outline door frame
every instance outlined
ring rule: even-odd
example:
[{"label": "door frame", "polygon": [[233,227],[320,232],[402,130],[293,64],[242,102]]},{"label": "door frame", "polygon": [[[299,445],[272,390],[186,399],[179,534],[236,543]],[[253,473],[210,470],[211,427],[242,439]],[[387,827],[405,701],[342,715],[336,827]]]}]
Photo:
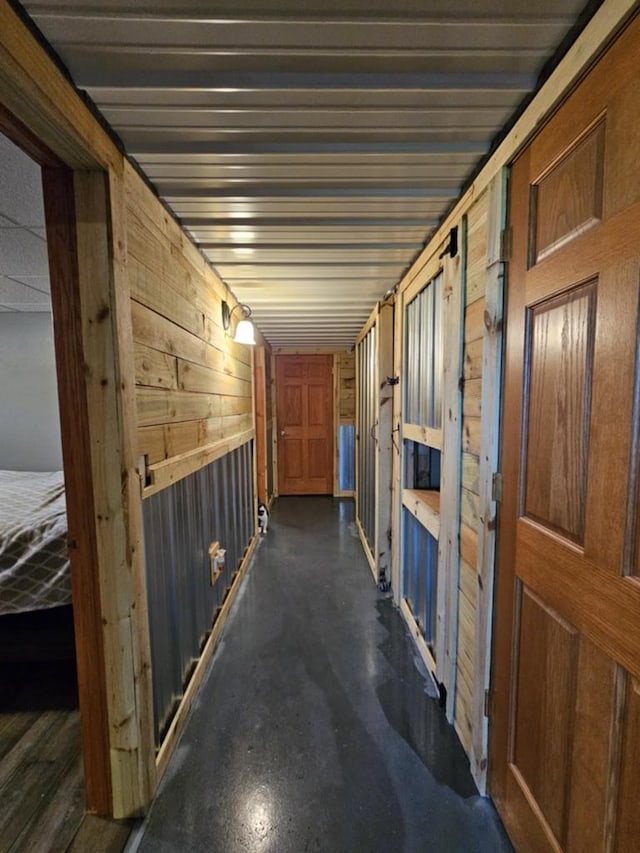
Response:
[{"label": "door frame", "polygon": [[6,3],[0,7],[3,49],[0,59],[0,130],[42,166],[64,467],[65,472],[81,722],[87,811],[120,818],[142,814],[156,787],[150,655],[142,532],[140,484],[136,453],[135,383],[126,259],[125,205],[122,155],[51,60],[45,56],[26,25]]}]

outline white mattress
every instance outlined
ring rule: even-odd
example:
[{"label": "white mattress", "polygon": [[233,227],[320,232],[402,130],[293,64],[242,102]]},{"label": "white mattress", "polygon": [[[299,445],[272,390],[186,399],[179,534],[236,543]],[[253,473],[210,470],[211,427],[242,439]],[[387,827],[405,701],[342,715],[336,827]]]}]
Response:
[{"label": "white mattress", "polygon": [[72,602],[67,542],[67,524],[63,472],[21,472],[0,470],[0,614],[13,613],[50,608]]}]

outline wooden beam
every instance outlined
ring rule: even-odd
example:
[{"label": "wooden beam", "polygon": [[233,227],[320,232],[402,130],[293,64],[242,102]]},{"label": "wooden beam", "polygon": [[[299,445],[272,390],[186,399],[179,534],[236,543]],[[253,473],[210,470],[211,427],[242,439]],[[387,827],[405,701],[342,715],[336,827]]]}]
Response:
[{"label": "wooden beam", "polygon": [[394,602],[400,608],[402,599],[403,525],[402,511],[403,465],[403,441],[401,435],[403,416],[402,406],[403,400],[404,352],[404,316],[406,303],[403,294],[399,293],[395,298],[394,321],[393,367],[393,377],[399,377],[399,381],[393,386],[392,405],[392,443],[391,524],[393,533],[391,547],[391,584]]},{"label": "wooden beam", "polygon": [[380,304],[378,327],[377,391],[378,399],[378,441],[377,452],[378,456],[377,491],[378,513],[376,529],[378,566],[385,569],[387,581],[391,582],[392,500],[393,451],[392,437],[393,421],[393,387],[387,383],[387,378],[393,375],[393,358],[394,298]]},{"label": "wooden beam", "polygon": [[400,602],[400,611],[409,629],[410,634],[416,646],[432,682],[435,692],[439,690],[438,685],[435,679],[436,663],[434,658],[423,636],[419,626],[415,619],[407,599],[403,597]]},{"label": "wooden beam", "polygon": [[373,576],[375,582],[377,583],[378,579],[377,574],[377,569],[375,557],[368,542],[364,530],[358,517],[356,517],[356,525],[363,549]]},{"label": "wooden beam", "polygon": [[442,451],[443,443],[443,430],[414,424],[402,423],[402,438],[408,440],[413,441]]},{"label": "wooden beam", "polygon": [[479,489],[480,494],[479,503],[480,526],[478,536],[475,654],[472,702],[472,749],[470,757],[471,770],[480,792],[486,792],[488,751],[488,719],[485,713],[485,692],[490,686],[491,645],[496,536],[497,505],[493,498],[493,475],[498,470],[500,426],[505,263],[502,254],[502,235],[506,222],[508,172],[506,168],[495,176],[489,186],[489,214],[487,236],[486,284],[482,365],[481,434]]},{"label": "wooden beam", "polygon": [[[123,793],[120,803],[114,796],[114,817],[144,812],[155,790],[157,782],[153,758],[154,742],[154,717],[151,672],[151,653],[143,537],[142,503],[140,496],[140,473],[137,467],[139,457],[137,444],[135,364],[128,269],[127,221],[123,174],[120,168],[108,172],[109,229],[113,282],[112,298],[116,339],[114,349],[116,392],[114,401],[118,414],[122,448],[120,486],[123,494],[124,552],[120,554],[123,570],[121,579],[126,618],[125,625],[129,626],[134,682],[135,722],[138,747],[130,767],[125,769],[126,776],[122,779]],[[124,765],[123,758],[127,753],[128,743],[117,745],[119,763]],[[133,585],[134,604],[132,608],[126,598],[129,584]],[[123,654],[119,645],[114,650],[116,667]],[[111,486],[115,497],[117,485],[114,477]],[[91,195],[94,191],[90,184],[84,189]],[[114,773],[114,794],[116,777]]]},{"label": "wooden beam", "polygon": [[376,324],[379,314],[380,303],[376,303],[373,308],[365,324],[359,333],[355,341],[356,348],[364,339],[373,326]]},{"label": "wooden beam", "polygon": [[258,500],[266,504],[268,500],[267,489],[267,451],[266,447],[267,435],[266,412],[266,395],[268,391],[265,386],[265,348],[258,345],[255,349],[255,368],[254,372],[255,394],[254,400],[255,410],[255,454],[257,479],[256,488]]},{"label": "wooden beam", "polygon": [[340,362],[338,354],[334,352],[332,373],[333,379],[333,426],[334,442],[333,491],[334,497],[338,496],[339,488],[340,445],[339,444],[339,423],[340,401]]},{"label": "wooden beam", "polygon": [[134,365],[128,284],[126,274],[126,244],[121,177],[113,176],[109,187],[105,173],[75,172],[74,185],[77,220],[78,261],[82,306],[84,357],[92,439],[92,461],[96,527],[99,542],[98,559],[107,686],[110,753],[114,818],[139,815],[149,802],[155,786],[155,771],[152,760],[152,707],[150,673],[150,651],[146,613],[146,591],[142,545],[142,521],[135,441]]},{"label": "wooden beam", "polygon": [[172,457],[164,461],[148,466],[147,475],[150,479],[150,484],[144,488],[141,496],[145,499],[193,473],[234,450],[254,438],[254,432],[253,428],[221,440]]},{"label": "wooden beam", "polygon": [[438,598],[436,640],[438,677],[447,689],[446,711],[449,722],[453,722],[455,714],[455,692],[457,665],[458,593],[460,562],[459,545],[460,511],[462,409],[461,381],[463,362],[464,330],[464,295],[466,242],[463,223],[461,250],[455,258],[445,257],[443,287],[443,405],[442,416],[443,430],[441,472],[441,522],[438,546]]},{"label": "wooden beam", "polygon": [[0,103],[42,144],[67,166],[77,169],[92,169],[116,166],[122,158],[114,144],[97,120],[89,111],[65,76],[47,55],[7,0],[0,0]]},{"label": "wooden beam", "polygon": [[0,102],[0,132],[8,138],[25,152],[37,163],[43,167],[53,169],[66,166],[45,144],[4,106]]},{"label": "wooden beam", "polygon": [[402,504],[420,523],[430,534],[434,539],[438,540],[441,528],[441,516],[440,512],[441,498],[440,492],[432,490],[412,489],[402,489]]},{"label": "wooden beam", "polygon": [[111,771],[109,749],[108,705],[102,625],[100,586],[97,568],[99,560],[95,515],[92,459],[92,442],[82,326],[82,297],[77,260],[76,219],[72,171],[44,169],[43,184],[60,414],[65,481],[74,620],[87,811],[109,816],[112,806]]}]

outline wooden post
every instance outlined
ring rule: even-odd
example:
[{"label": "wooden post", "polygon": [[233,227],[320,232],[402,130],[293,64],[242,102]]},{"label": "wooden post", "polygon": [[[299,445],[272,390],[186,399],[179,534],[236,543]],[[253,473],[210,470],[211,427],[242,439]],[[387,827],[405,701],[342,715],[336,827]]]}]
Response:
[{"label": "wooden post", "polygon": [[462,249],[456,257],[445,259],[443,275],[443,406],[442,419],[443,427],[440,504],[440,534],[438,542],[439,577],[438,588],[436,648],[437,678],[447,689],[446,711],[449,722],[454,720],[457,658],[458,594],[460,563],[459,546],[462,409],[460,380],[462,375],[464,328],[464,266],[461,256],[464,252],[464,241],[461,241]]},{"label": "wooden post", "polygon": [[378,324],[378,358],[377,362],[378,426],[377,500],[378,508],[376,531],[377,560],[378,566],[386,569],[387,581],[391,581],[392,505],[393,447],[392,440],[393,418],[393,386],[387,385],[387,379],[393,375],[394,341],[393,331],[394,319],[394,302],[393,298],[380,305]]},{"label": "wooden post", "polygon": [[265,386],[265,347],[257,346],[254,353],[255,363],[254,377],[255,389],[254,399],[255,415],[255,455],[257,474],[256,492],[258,500],[266,505],[268,501],[267,490],[267,459],[266,440],[267,436],[266,415],[266,395],[268,391]]},{"label": "wooden post", "polygon": [[269,391],[271,395],[272,427],[272,472],[273,492],[272,499],[276,499],[279,495],[278,468],[278,432],[277,407],[276,367],[276,356],[272,353],[270,357],[271,361],[271,387]]},{"label": "wooden post", "polygon": [[332,374],[333,378],[333,495],[336,496],[339,491],[339,422],[340,400],[340,357],[338,353],[333,353],[333,360]]},{"label": "wooden post", "polygon": [[508,170],[504,168],[490,183],[487,234],[487,262],[484,325],[481,403],[481,442],[479,488],[480,527],[478,537],[477,595],[475,659],[472,707],[472,753],[470,757],[471,770],[480,792],[486,791],[488,743],[488,721],[485,694],[490,685],[491,642],[497,506],[493,493],[493,475],[498,469],[500,421],[505,260],[503,252],[502,239],[506,222]]},{"label": "wooden post", "polygon": [[402,574],[401,570],[402,560],[402,463],[403,459],[402,448],[402,400],[405,374],[403,356],[403,326],[405,298],[400,290],[395,299],[393,355],[393,376],[399,380],[393,387],[392,405],[392,480],[391,513],[392,540],[391,545],[391,580],[394,603],[399,607],[402,600]]},{"label": "wooden post", "polygon": [[[77,643],[88,805],[90,810],[123,818],[143,812],[155,789],[155,777],[149,643],[142,538],[141,497],[136,467],[134,377],[128,283],[126,273],[126,248],[121,176],[111,181],[111,193],[105,172],[44,171],[44,182],[57,356],[61,373],[59,379],[66,477],[70,496],[70,536],[82,554],[72,558],[75,616],[80,630]],[[77,376],[68,361],[75,357]]]},{"label": "wooden post", "polygon": [[43,173],[44,196],[59,400],[66,497],[80,709],[87,811],[103,815],[110,815],[112,800],[111,767],[109,753],[108,706],[102,629],[99,577],[95,568],[98,564],[98,544],[96,534],[88,399],[84,363],[80,285],[78,277],[73,173],[67,170],[45,169]]}]

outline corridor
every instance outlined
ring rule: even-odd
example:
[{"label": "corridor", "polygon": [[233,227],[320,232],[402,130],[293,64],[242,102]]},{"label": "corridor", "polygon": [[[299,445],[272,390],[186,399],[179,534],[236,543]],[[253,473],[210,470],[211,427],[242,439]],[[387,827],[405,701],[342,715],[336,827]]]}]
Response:
[{"label": "corridor", "polygon": [[272,510],[269,531],[259,546],[177,748],[145,822],[129,841],[128,853],[400,853],[504,851],[512,850],[491,802],[478,796],[462,748],[425,679],[403,622],[388,596],[377,592],[353,524],[353,502],[317,497],[279,499]]}]

